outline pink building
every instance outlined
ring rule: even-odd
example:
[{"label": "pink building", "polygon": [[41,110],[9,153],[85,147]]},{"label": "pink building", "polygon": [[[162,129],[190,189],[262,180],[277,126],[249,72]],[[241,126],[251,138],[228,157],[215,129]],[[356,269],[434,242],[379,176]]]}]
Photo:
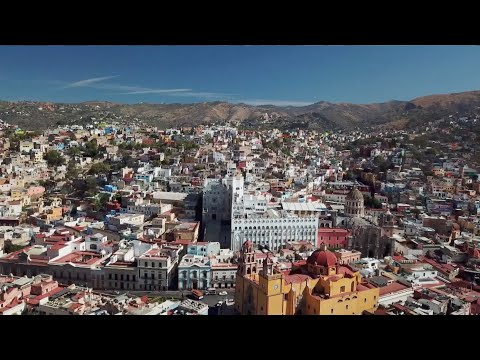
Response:
[{"label": "pink building", "polygon": [[27,195],[31,197],[32,196],[40,196],[45,192],[45,188],[41,186],[32,186],[27,189]]},{"label": "pink building", "polygon": [[318,228],[318,240],[317,247],[320,247],[320,245],[325,244],[329,248],[346,248],[348,244],[347,237],[351,235],[347,230],[339,228]]}]

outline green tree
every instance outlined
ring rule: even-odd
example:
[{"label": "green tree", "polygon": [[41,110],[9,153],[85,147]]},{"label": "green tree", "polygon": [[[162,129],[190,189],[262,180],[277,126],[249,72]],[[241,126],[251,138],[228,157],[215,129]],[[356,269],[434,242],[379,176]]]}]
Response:
[{"label": "green tree", "polygon": [[66,178],[69,179],[77,179],[80,173],[80,172],[74,161],[69,161],[69,162],[67,166]]},{"label": "green tree", "polygon": [[161,167],[162,163],[162,161],[158,160],[153,160],[151,163],[153,167]]},{"label": "green tree", "polygon": [[93,140],[87,142],[84,147],[83,150],[85,156],[94,158],[98,156],[99,153],[97,141],[95,139],[91,139]]},{"label": "green tree", "polygon": [[84,186],[85,190],[84,191],[89,193],[92,194],[96,192],[98,187],[97,180],[95,177],[88,177],[84,182]]},{"label": "green tree", "polygon": [[56,184],[55,182],[49,179],[45,180],[39,180],[38,183],[39,185],[44,187],[47,190],[51,190]]},{"label": "green tree", "polygon": [[378,199],[370,197],[371,196],[365,196],[364,199],[364,203],[365,207],[370,208],[380,209],[382,206],[381,202]]},{"label": "green tree", "polygon": [[15,252],[24,248],[25,248],[25,246],[13,244],[11,242],[7,242],[4,247],[5,254],[6,253],[10,253]]},{"label": "green tree", "polygon": [[381,156],[377,156],[373,161],[374,163],[377,167],[380,172],[386,172],[390,167],[391,169],[392,165],[390,161]]},{"label": "green tree", "polygon": [[101,193],[99,194],[98,194],[95,200],[94,206],[95,210],[100,211],[98,210],[103,210],[110,199],[110,195],[105,193]]},{"label": "green tree", "polygon": [[61,165],[65,164],[65,159],[60,152],[59,152],[55,150],[50,150],[45,154],[44,158],[47,162],[47,164],[51,167],[61,166]]},{"label": "green tree", "polygon": [[69,147],[66,152],[67,152],[68,155],[72,157],[77,156],[79,156],[81,154],[81,150],[80,148],[76,146],[71,146],[73,147]]},{"label": "green tree", "polygon": [[89,170],[88,173],[93,175],[102,174],[107,174],[110,170],[110,165],[104,162],[100,162],[92,165]]}]

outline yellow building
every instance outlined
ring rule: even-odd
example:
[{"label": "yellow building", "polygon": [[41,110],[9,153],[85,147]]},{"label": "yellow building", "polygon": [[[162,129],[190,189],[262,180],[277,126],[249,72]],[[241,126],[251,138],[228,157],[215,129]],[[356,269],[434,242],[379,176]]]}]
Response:
[{"label": "yellow building", "polygon": [[315,250],[305,263],[293,269],[288,275],[277,270],[270,255],[264,260],[262,269],[258,269],[253,244],[246,240],[241,249],[236,280],[235,309],[237,313],[245,315],[358,315],[366,311],[373,312],[378,308],[379,289],[363,281],[358,271],[353,271],[350,267],[343,265],[338,265],[336,256],[331,252],[324,249]]},{"label": "yellow building", "polygon": [[22,199],[24,194],[23,189],[12,189],[10,194],[11,200],[20,200]]}]

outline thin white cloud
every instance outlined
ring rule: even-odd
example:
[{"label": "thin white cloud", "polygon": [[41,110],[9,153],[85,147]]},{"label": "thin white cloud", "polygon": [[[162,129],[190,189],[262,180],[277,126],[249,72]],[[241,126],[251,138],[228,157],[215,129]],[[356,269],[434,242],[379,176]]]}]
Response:
[{"label": "thin white cloud", "polygon": [[102,77],[87,79],[68,84],[62,88],[71,88],[86,87],[98,89],[103,90],[108,90],[115,91],[114,95],[121,95],[144,94],[152,94],[159,93],[157,94],[165,93],[165,94],[181,92],[187,92],[193,89],[157,89],[135,86],[107,83],[102,83],[102,81],[108,80],[119,76],[105,76],[107,77]]},{"label": "thin white cloud", "polygon": [[86,79],[74,82],[67,85],[66,84],[66,88],[85,87],[87,87],[97,83],[103,81],[117,77],[119,76],[117,75],[115,76],[109,76],[101,77]]},{"label": "thin white cloud", "polygon": [[240,103],[242,103],[250,105],[258,106],[263,105],[286,106],[306,106],[310,105],[314,103],[313,101],[308,102],[308,101],[285,100],[279,100],[257,99],[246,99],[244,100],[239,100],[235,102]]},{"label": "thin white cloud", "polygon": [[126,95],[139,94],[154,94],[171,93],[189,92],[193,89],[156,89],[142,88],[140,89],[139,89],[123,93],[119,93],[122,94]]},{"label": "thin white cloud", "polygon": [[168,95],[171,96],[191,97],[198,98],[212,98],[221,99],[230,98],[233,96],[238,95],[236,94],[214,93],[215,92],[197,92],[187,91],[189,92],[176,93],[172,93]]}]

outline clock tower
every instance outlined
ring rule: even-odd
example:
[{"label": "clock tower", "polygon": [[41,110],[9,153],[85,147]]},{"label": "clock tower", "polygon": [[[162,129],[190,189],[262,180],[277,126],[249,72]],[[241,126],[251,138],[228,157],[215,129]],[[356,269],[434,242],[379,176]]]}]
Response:
[{"label": "clock tower", "polygon": [[283,276],[282,272],[276,273],[273,267],[273,261],[269,252],[263,262],[263,268],[259,276],[259,292],[258,299],[260,306],[261,314],[265,311],[265,314],[278,315],[283,315],[283,299],[282,288]]}]

